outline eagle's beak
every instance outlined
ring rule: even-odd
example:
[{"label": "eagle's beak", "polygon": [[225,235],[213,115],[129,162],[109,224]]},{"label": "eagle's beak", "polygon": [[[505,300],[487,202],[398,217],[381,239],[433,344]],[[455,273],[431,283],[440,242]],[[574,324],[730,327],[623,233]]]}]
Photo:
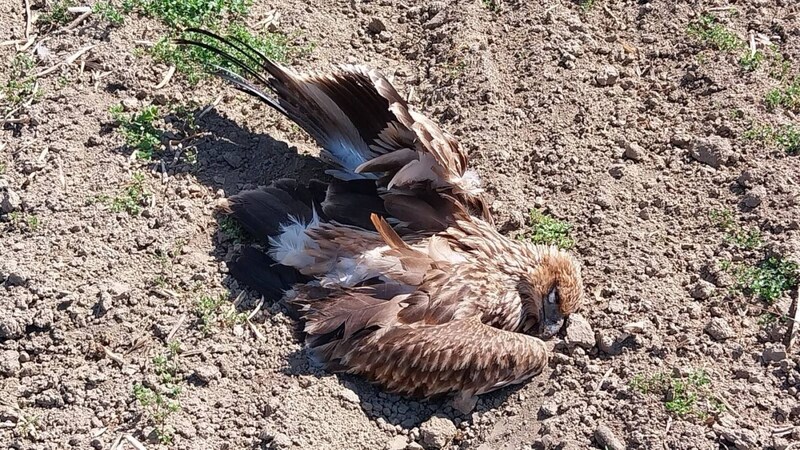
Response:
[{"label": "eagle's beak", "polygon": [[558,293],[557,288],[553,288],[544,300],[540,313],[539,327],[538,331],[541,338],[546,339],[553,337],[560,331],[564,323],[564,316],[561,314],[558,302]]}]

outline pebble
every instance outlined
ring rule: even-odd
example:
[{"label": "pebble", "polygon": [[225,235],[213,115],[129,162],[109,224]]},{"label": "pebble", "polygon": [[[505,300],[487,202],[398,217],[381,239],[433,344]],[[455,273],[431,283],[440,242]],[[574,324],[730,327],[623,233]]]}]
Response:
[{"label": "pebble", "polygon": [[762,358],[765,363],[778,362],[783,360],[786,358],[787,354],[786,350],[783,345],[779,344],[770,344],[763,350],[762,354]]},{"label": "pebble", "polygon": [[759,206],[768,195],[766,188],[762,186],[756,186],[748,191],[743,198],[743,202],[746,207],[751,208],[755,208]]},{"label": "pebble", "polygon": [[350,403],[359,404],[360,402],[359,396],[353,391],[349,389],[345,388],[338,394],[340,398]]},{"label": "pebble", "polygon": [[702,300],[710,298],[714,294],[716,289],[715,285],[707,281],[703,280],[699,280],[696,284],[691,287],[690,293],[691,297],[695,299]]},{"label": "pebble", "polygon": [[611,65],[607,65],[596,75],[595,80],[599,86],[603,87],[608,86],[613,86],[619,78],[619,72],[615,66]]},{"label": "pebble", "polygon": [[376,17],[371,19],[370,23],[368,25],[368,31],[374,34],[378,34],[386,30],[387,28],[384,22]]},{"label": "pebble", "polygon": [[446,418],[437,416],[433,416],[424,423],[420,425],[420,437],[424,448],[429,449],[441,449],[446,447],[456,435],[458,431],[454,423],[450,420]]},{"label": "pebble", "polygon": [[21,199],[19,195],[15,192],[9,189],[6,190],[0,193],[0,209],[4,213],[10,213],[18,210],[21,206]]},{"label": "pebble", "polygon": [[201,383],[207,384],[214,380],[218,379],[221,375],[220,370],[214,365],[203,365],[195,368],[193,372],[193,376],[197,378]]},{"label": "pebble", "polygon": [[720,341],[732,338],[736,336],[736,332],[725,319],[718,317],[710,320],[703,330],[715,340]]},{"label": "pebble", "polygon": [[595,429],[594,436],[600,448],[604,448],[610,450],[625,450],[626,446],[620,439],[616,437],[612,430],[608,426],[601,424]]},{"label": "pebble", "polygon": [[634,161],[640,161],[644,158],[645,150],[639,145],[630,141],[629,143],[626,143],[624,155],[625,157]]},{"label": "pebble", "polygon": [[734,155],[730,141],[728,139],[718,136],[711,136],[704,138],[697,138],[693,140],[690,152],[690,156],[699,162],[706,164],[715,168],[719,168],[723,165],[729,165],[733,163],[734,159]]},{"label": "pebble", "polygon": [[11,377],[15,377],[21,368],[20,363],[20,356],[19,352],[12,350],[4,350],[0,355],[0,375]]},{"label": "pebble", "polygon": [[19,338],[23,336],[23,329],[15,318],[6,316],[7,317],[0,317],[0,339],[15,339]]},{"label": "pebble", "polygon": [[242,163],[242,158],[234,153],[227,152],[222,155],[223,159],[233,168],[237,168],[241,167]]},{"label": "pebble", "polygon": [[595,344],[595,335],[588,321],[581,314],[571,314],[567,320],[566,341],[569,345],[582,347],[588,349],[592,348]]}]

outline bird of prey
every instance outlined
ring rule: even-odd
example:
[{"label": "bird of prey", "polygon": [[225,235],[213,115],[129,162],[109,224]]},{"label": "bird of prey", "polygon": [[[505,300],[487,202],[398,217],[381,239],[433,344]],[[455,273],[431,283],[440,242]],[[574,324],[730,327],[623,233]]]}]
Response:
[{"label": "bird of prey", "polygon": [[300,74],[274,62],[243,42],[192,28],[203,40],[178,39],[178,43],[206,48],[238,66],[244,76],[222,68],[216,73],[294,121],[320,144],[323,159],[331,164],[332,182],[315,181],[306,186],[289,179],[280,179],[265,187],[230,196],[224,207],[249,233],[262,240],[264,250],[249,247],[229,266],[233,276],[271,299],[282,299],[302,319],[305,343],[311,355],[328,370],[360,375],[391,392],[424,399],[453,392],[455,407],[465,413],[473,410],[478,395],[523,382],[543,371],[549,355],[543,341],[559,332],[567,316],[580,308],[584,298],[580,266],[575,257],[558,248],[508,239],[495,229],[476,172],[468,168],[468,159],[456,140],[429,119],[414,111],[379,71],[359,66],[343,66],[329,73]]}]

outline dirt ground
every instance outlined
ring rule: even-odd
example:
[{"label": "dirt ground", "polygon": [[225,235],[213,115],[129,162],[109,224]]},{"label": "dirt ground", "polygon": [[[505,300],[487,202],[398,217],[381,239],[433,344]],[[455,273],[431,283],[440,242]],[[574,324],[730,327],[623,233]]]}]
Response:
[{"label": "dirt ground", "polygon": [[[167,31],[160,22],[132,14],[120,28],[110,28],[92,16],[67,32],[51,33],[47,54],[38,55],[36,71],[44,71],[85,46],[94,46],[78,59],[38,78],[42,96],[24,110],[28,123],[4,123],[0,139],[0,263],[0,447],[13,449],[134,448],[123,436],[128,434],[148,448],[209,449],[402,449],[437,448],[482,449],[800,449],[800,355],[784,345],[796,280],[771,303],[737,290],[729,265],[755,265],[767,254],[791,260],[800,256],[800,157],[749,133],[755,125],[800,125],[798,107],[767,107],[769,91],[787,85],[800,70],[800,4],[787,0],[718,1],[554,1],[458,2],[284,0],[254,4],[247,24],[256,27],[274,9],[281,13],[280,29],[315,48],[292,63],[303,70],[360,62],[392,74],[399,90],[461,141],[484,179],[502,228],[511,235],[526,227],[527,210],[536,207],[571,225],[584,274],[589,302],[565,336],[550,341],[556,352],[549,370],[524,385],[482,397],[474,414],[461,417],[445,400],[417,402],[386,394],[357,378],[331,375],[311,367],[280,304],[264,305],[248,320],[238,320],[256,309],[260,299],[227,275],[226,264],[243,245],[222,229],[214,207],[220,198],[283,176],[307,180],[323,173],[315,145],[282,117],[213,79],[191,88],[179,74],[158,89],[168,68],[141,52],[141,41],[155,41]],[[220,101],[196,122],[203,135],[191,141],[193,157],[133,160],[108,111],[119,103],[134,111],[146,105],[192,104],[197,115],[222,94]],[[687,30],[708,11],[745,46],[722,51]],[[0,0],[0,41],[25,39],[25,1]],[[767,57],[755,71],[745,70],[740,59],[753,32],[760,49],[768,38],[782,58],[783,77],[772,73],[779,63]],[[109,203],[133,187],[144,191],[147,203],[134,215]],[[176,406],[145,405],[135,392],[143,385]],[[6,83],[16,51],[13,44],[0,46]],[[736,244],[736,230],[750,230],[761,237],[761,244]],[[209,312],[197,303],[221,295],[225,300]],[[730,215],[723,226],[709,216],[724,209]],[[233,299],[239,312],[224,320]],[[205,327],[203,311],[213,316],[211,330]],[[178,386],[181,392],[159,393],[164,386]],[[156,435],[173,434],[163,444]]]}]

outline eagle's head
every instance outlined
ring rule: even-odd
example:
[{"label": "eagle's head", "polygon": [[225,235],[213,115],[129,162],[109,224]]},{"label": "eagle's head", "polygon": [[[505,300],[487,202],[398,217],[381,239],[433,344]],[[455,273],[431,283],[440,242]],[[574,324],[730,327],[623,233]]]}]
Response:
[{"label": "eagle's head", "polygon": [[528,315],[536,318],[535,334],[542,338],[550,338],[559,332],[568,316],[580,309],[584,301],[584,290],[579,263],[571,254],[552,246],[533,246],[534,253],[539,255],[537,263],[527,271],[525,278],[520,285],[520,293],[524,302]]}]

